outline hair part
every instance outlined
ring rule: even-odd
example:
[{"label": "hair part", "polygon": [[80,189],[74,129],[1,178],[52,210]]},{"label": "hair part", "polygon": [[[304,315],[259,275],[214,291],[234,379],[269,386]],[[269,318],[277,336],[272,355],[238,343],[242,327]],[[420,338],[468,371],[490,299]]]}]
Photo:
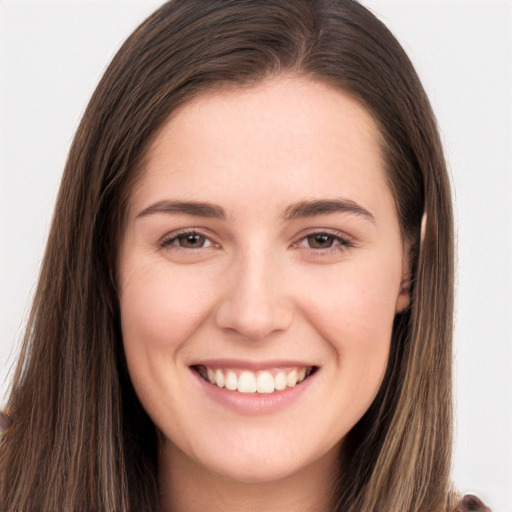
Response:
[{"label": "hair part", "polygon": [[[127,39],[100,81],[76,133],[65,168],[40,278],[8,404],[14,425],[0,441],[0,501],[5,512],[72,510],[111,511],[158,510],[157,432],[138,400],[130,381],[123,352],[117,292],[117,258],[131,191],[144,168],[146,152],[170,115],[198,95],[217,88],[248,87],[285,74],[304,76],[340,89],[361,103],[373,116],[380,130],[389,186],[393,194],[402,234],[411,252],[411,306],[395,318],[388,369],[379,393],[369,410],[345,439],[334,507],[337,512],[448,510],[451,445],[451,391],[453,288],[453,231],[450,189],[435,119],[424,91],[408,57],[384,24],[354,0],[296,0],[289,2],[238,0],[174,0],[163,5]],[[420,243],[420,225],[424,212],[427,217],[424,240]]]}]

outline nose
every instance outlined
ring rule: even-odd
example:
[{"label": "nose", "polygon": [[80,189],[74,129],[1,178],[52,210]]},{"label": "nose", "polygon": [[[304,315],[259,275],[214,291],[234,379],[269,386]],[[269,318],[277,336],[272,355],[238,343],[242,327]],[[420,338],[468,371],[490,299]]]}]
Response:
[{"label": "nose", "polygon": [[224,330],[235,333],[248,340],[257,341],[262,340],[279,331],[286,331],[293,322],[293,313],[291,304],[285,293],[285,279],[282,268],[270,257],[259,254],[258,256],[245,258],[236,265],[230,269],[226,289],[215,315],[217,326]]}]

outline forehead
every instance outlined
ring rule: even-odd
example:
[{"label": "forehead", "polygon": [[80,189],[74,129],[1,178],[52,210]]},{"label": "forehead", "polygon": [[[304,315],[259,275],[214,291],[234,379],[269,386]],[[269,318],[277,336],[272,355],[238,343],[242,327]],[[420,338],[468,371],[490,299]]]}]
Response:
[{"label": "forehead", "polygon": [[386,186],[381,147],[381,138],[374,119],[366,109],[344,92],[323,83],[304,78],[283,77],[262,82],[256,86],[207,92],[202,94],[172,114],[157,135],[148,151],[144,171],[131,199],[136,203],[144,196],[148,201],[164,193],[165,183],[169,183],[168,193],[172,195],[173,187],[190,198],[201,199],[203,193],[215,195],[223,190],[232,191],[232,200],[236,199],[236,191],[256,189],[263,179],[275,194],[328,195],[335,184],[340,194],[346,190],[358,195],[370,184],[376,194]]}]

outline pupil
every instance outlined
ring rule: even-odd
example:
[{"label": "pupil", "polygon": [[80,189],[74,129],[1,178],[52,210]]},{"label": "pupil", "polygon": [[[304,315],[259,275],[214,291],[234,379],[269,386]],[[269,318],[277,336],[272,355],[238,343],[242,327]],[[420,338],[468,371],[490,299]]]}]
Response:
[{"label": "pupil", "polygon": [[203,238],[201,235],[197,234],[189,234],[184,236],[181,240],[181,245],[187,247],[201,247],[203,244]]},{"label": "pupil", "polygon": [[309,242],[310,247],[317,248],[324,248],[332,246],[333,238],[331,235],[327,234],[318,234],[310,237]]}]

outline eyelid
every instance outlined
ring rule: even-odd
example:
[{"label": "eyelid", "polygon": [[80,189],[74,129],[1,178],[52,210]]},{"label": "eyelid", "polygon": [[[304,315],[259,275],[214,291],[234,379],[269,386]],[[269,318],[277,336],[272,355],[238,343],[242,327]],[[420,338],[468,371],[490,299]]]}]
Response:
[{"label": "eyelid", "polygon": [[[220,248],[221,244],[217,243],[209,232],[203,228],[187,227],[170,232],[165,235],[159,240],[158,245],[163,249],[173,247],[174,250],[186,252],[196,252],[200,250],[204,250]],[[305,230],[295,238],[290,247],[294,249],[301,249],[301,244],[306,241],[308,237],[322,234],[332,236],[337,242],[330,247],[324,248],[320,248],[302,247],[312,253],[320,255],[332,252],[343,252],[355,245],[354,238],[344,232],[330,228],[315,228],[313,229]],[[182,247],[174,243],[179,237],[186,235],[198,235],[205,238],[209,243],[207,247],[190,248]]]},{"label": "eyelid", "polygon": [[299,249],[301,243],[306,241],[309,237],[322,234],[331,236],[338,240],[339,244],[323,249],[322,248],[314,249],[316,248],[305,247],[306,250],[319,255],[334,252],[342,252],[354,246],[355,245],[354,238],[341,231],[327,228],[315,228],[301,233],[292,244],[292,248]]},{"label": "eyelid", "polygon": [[206,233],[204,229],[200,228],[191,227],[187,227],[170,232],[165,235],[159,240],[158,245],[162,248],[170,248],[173,244],[180,236],[189,235],[197,235],[203,237],[211,244],[206,247],[194,248],[187,248],[176,245],[174,249],[187,252],[192,252],[197,251],[201,249],[206,249],[217,248],[221,246],[214,241],[212,236]]}]

